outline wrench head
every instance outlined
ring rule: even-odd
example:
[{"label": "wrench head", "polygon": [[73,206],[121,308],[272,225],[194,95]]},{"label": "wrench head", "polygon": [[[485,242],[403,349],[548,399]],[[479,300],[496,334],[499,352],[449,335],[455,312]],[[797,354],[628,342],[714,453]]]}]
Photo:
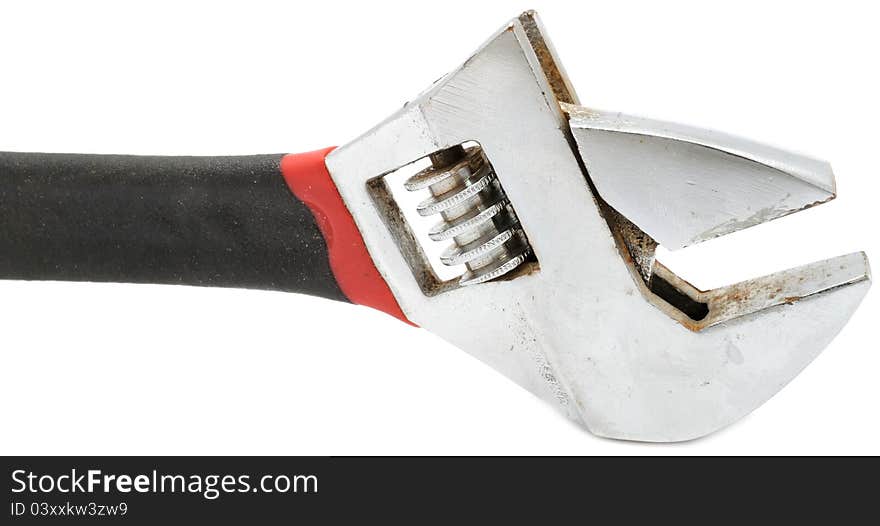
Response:
[{"label": "wrench head", "polygon": [[[682,441],[702,436],[734,422],[763,403],[801,371],[824,348],[848,320],[871,284],[867,258],[860,252],[711,291],[699,291],[654,260],[653,253],[658,241],[674,248],[720,235],[822,202],[834,195],[833,179],[825,165],[747,143],[738,143],[690,129],[654,133],[657,141],[672,141],[678,147],[661,174],[674,186],[687,187],[688,171],[698,173],[702,191],[720,190],[716,208],[705,207],[693,194],[654,193],[633,185],[652,180],[650,160],[670,151],[657,143],[644,148],[630,138],[656,130],[644,122],[619,121],[582,109],[535,14],[529,11],[505,25],[469,59],[378,126],[327,156],[327,166],[361,233],[375,263],[408,319],[472,354],[547,401],[600,436],[639,441]],[[388,188],[387,175],[413,162],[475,140],[487,156],[529,242],[534,260],[513,275],[467,287],[439,279],[427,263],[428,257]],[[664,209],[674,200],[676,207],[701,206],[699,222],[670,217],[664,224]]]}]

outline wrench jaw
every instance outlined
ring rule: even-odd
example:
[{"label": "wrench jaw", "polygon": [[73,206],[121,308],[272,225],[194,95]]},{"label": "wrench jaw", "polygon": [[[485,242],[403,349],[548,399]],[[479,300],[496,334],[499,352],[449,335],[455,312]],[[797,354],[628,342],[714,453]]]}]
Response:
[{"label": "wrench jaw", "polygon": [[665,247],[674,250],[772,220],[832,200],[836,194],[834,175],[827,162],[724,133],[668,122],[590,109],[563,103],[578,150],[592,183],[603,201]]},{"label": "wrench jaw", "polygon": [[[582,415],[587,426],[597,435],[619,439],[668,442],[695,439],[731,424],[770,398],[812,361],[848,321],[871,285],[868,257],[862,252],[844,255],[708,291],[699,290],[654,259],[657,244],[676,249],[718,237],[830,201],[836,196],[835,180],[829,163],[729,135],[677,124],[588,109],[562,102],[584,171],[630,275],[644,301],[685,329],[665,335],[662,327],[639,322],[640,338],[619,334],[620,347],[638,346],[639,354],[624,361],[626,369],[601,376],[618,378],[620,386],[583,385],[591,402]],[[627,397],[626,409],[617,400]]]},{"label": "wrench jaw", "polygon": [[[601,374],[583,369],[578,376],[592,379],[589,384],[574,378],[572,390],[589,400],[580,415],[592,433],[609,438],[655,442],[673,442],[695,439],[729,425],[764,403],[808,365],[843,327],[870,287],[870,269],[865,253],[849,254],[708,291],[698,289],[668,269],[653,256],[658,243],[677,248],[730,233],[823,203],[835,197],[834,177],[827,163],[714,132],[616,114],[602,113],[563,103],[585,174],[641,300],[624,314],[635,321],[632,327],[604,344],[616,347],[617,355],[603,356]],[[594,360],[597,346],[582,352]],[[674,330],[658,318],[677,324]]]},{"label": "wrench jaw", "polygon": [[[372,130],[328,155],[325,162],[376,266],[408,319],[482,360],[602,437],[658,442],[694,439],[733,423],[771,397],[811,361],[846,323],[871,284],[865,254],[853,254],[712,291],[699,291],[654,260],[656,244],[683,245],[749,226],[749,205],[767,220],[834,197],[833,176],[822,165],[794,157],[774,166],[777,155],[750,143],[732,152],[689,129],[657,139],[685,143],[667,164],[664,178],[685,177],[684,185],[730,192],[739,208],[701,210],[700,222],[681,221],[664,230],[662,205],[670,205],[674,191],[648,198],[648,216],[637,215],[641,201],[627,198],[631,185],[615,187],[614,178],[632,172],[604,170],[615,156],[664,160],[636,145],[607,150],[580,136],[580,112],[575,95],[534,13],[524,13],[497,32],[466,62]],[[426,253],[388,189],[386,176],[406,165],[470,141],[479,142],[528,240],[536,261],[528,272],[465,287],[439,283],[425,265]],[[721,166],[724,176],[689,185],[685,169],[701,159],[700,175],[706,166]],[[615,141],[631,133],[611,132]],[[765,193],[749,190],[756,182]]]},{"label": "wrench jaw", "polygon": [[653,257],[658,243],[673,250],[718,237],[822,204],[836,198],[836,183],[829,163],[720,132],[678,124],[589,109],[562,102],[582,163],[605,216],[627,263],[634,267],[647,288],[642,295],[687,328],[697,331],[723,322],[869,278],[867,257],[862,253],[846,255],[709,291],[698,290]]},{"label": "wrench jaw", "polygon": [[[602,375],[585,373],[582,381],[576,381],[572,389],[583,394],[590,402],[583,407],[582,419],[593,434],[609,438],[653,442],[677,442],[700,438],[732,424],[765,402],[789,382],[821,352],[845,324],[869,288],[869,281],[862,281],[809,297],[792,304],[764,310],[759,314],[739,317],[699,332],[692,332],[680,326],[674,330],[655,325],[637,337],[622,336],[616,347],[619,356],[604,356]],[[653,336],[658,342],[645,345],[644,336]]]}]

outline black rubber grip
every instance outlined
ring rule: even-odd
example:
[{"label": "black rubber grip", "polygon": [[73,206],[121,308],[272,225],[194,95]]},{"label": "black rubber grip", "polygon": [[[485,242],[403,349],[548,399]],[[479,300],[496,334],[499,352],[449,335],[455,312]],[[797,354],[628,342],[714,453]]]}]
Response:
[{"label": "black rubber grip", "polygon": [[0,279],[126,282],[252,288],[304,293],[347,302],[329,267],[326,244],[309,209],[291,193],[279,169],[281,155],[222,157],[175,157],[25,153],[0,153]]}]

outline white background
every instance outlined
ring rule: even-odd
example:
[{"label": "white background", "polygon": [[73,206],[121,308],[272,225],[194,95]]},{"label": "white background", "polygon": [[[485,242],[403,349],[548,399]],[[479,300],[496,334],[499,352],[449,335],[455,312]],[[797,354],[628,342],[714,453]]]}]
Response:
[{"label": "white background", "polygon": [[[464,59],[501,25],[525,8],[537,8],[585,105],[720,129],[830,159],[838,179],[839,199],[826,205],[661,258],[702,289],[857,250],[879,259],[877,214],[880,101],[878,14],[870,2],[570,2],[322,2],[304,3],[62,2],[5,2],[0,10],[0,150],[152,154],[237,154],[304,151],[346,142],[377,123]],[[880,454],[880,352],[877,332],[879,292],[873,289],[844,331],[804,373],[763,407],[730,428],[698,441],[662,447],[597,439],[491,369],[425,331],[414,329],[369,309],[293,294],[179,287],[0,281],[0,454]]]}]

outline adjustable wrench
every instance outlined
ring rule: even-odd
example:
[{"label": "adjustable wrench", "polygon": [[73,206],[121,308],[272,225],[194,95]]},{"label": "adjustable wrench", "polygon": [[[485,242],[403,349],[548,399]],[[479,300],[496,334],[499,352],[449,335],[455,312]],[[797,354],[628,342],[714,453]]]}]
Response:
[{"label": "adjustable wrench", "polygon": [[[708,291],[699,290],[655,260],[656,246],[678,249],[824,203],[835,197],[834,179],[829,164],[721,133],[582,107],[536,15],[529,11],[507,23],[462,64],[383,122],[345,146],[301,154],[230,157],[161,157],[0,152],[0,279],[100,281],[242,287],[297,292],[369,306],[429,330],[483,360],[601,437],[662,442],[698,438],[732,423],[765,402],[805,367],[843,327],[871,285],[866,254],[854,253]],[[434,225],[421,229],[421,218],[434,218]],[[411,207],[405,196],[420,196]]]}]

